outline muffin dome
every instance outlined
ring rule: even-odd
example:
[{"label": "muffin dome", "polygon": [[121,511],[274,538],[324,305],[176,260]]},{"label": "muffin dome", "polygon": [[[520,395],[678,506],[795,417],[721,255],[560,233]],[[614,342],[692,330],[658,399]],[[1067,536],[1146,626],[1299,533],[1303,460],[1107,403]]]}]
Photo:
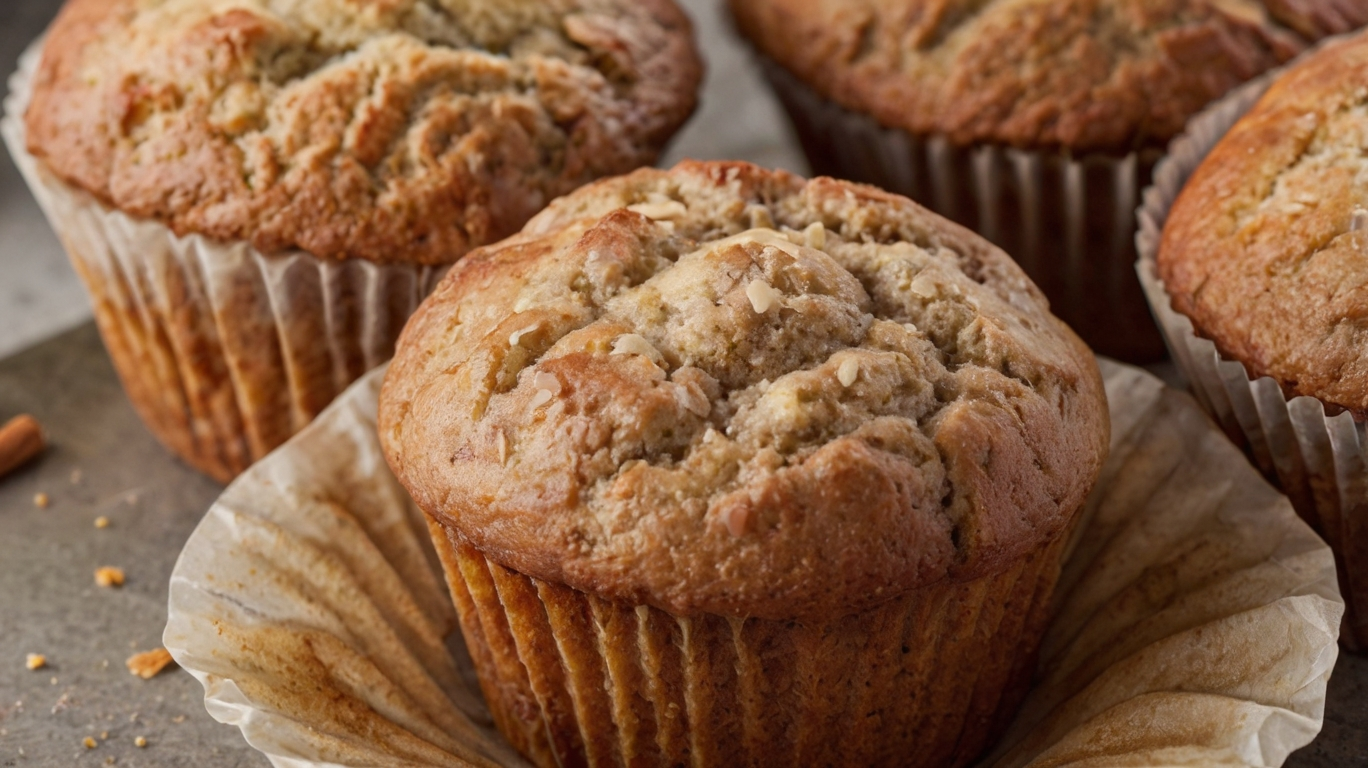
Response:
[{"label": "muffin dome", "polygon": [[672,612],[789,619],[842,616],[939,580],[975,578],[1027,554],[1060,533],[1092,485],[1106,452],[1108,425],[1099,374],[1089,351],[1049,312],[1045,301],[1007,256],[972,234],[899,197],[850,183],[799,178],[738,163],[684,163],[670,171],[647,170],[595,184],[556,202],[514,238],[474,253],[446,278],[407,326],[381,396],[381,437],[388,459],[419,504],[493,560],[524,573],[627,602],[650,604]]},{"label": "muffin dome", "polygon": [[693,109],[700,70],[688,22],[671,0],[440,0],[304,0],[284,4],[257,0],[69,0],[48,36],[26,119],[29,149],[61,178],[129,214],[221,240],[247,240],[264,253],[297,247],[318,256],[441,264],[515,231],[550,200],[588,181],[647,164]]},{"label": "muffin dome", "polygon": [[945,134],[959,144],[982,142],[1036,149],[1116,152],[1161,145],[1178,133],[1190,116],[1234,86],[1294,56],[1311,40],[1368,24],[1368,4],[1348,0],[1002,0],[730,0],[741,30],[762,50],[824,96],[849,109],[874,115],[882,124],[920,134]]},{"label": "muffin dome", "polygon": [[1157,268],[1176,310],[1192,320],[1198,335],[1211,339],[1224,356],[1241,361],[1252,377],[1272,376],[1289,395],[1309,395],[1368,419],[1368,203],[1368,176],[1363,156],[1368,137],[1368,37],[1363,34],[1329,45],[1280,77],[1257,104],[1220,141],[1189,180],[1170,211],[1157,258]]}]

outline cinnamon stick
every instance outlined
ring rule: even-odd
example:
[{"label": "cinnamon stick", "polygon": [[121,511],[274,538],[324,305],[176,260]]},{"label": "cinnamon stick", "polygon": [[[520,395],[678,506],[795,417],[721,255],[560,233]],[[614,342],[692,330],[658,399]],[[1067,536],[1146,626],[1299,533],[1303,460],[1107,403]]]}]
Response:
[{"label": "cinnamon stick", "polygon": [[41,453],[45,446],[45,439],[39,422],[30,415],[25,414],[13,418],[0,429],[0,479]]}]

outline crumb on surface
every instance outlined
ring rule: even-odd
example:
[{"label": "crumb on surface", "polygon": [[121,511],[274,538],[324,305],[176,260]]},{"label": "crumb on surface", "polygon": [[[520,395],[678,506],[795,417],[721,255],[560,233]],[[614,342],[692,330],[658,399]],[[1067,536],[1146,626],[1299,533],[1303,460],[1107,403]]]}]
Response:
[{"label": "crumb on surface", "polygon": [[149,679],[155,676],[168,666],[173,660],[169,652],[163,647],[136,654],[127,659],[126,664],[129,672],[144,679]]},{"label": "crumb on surface", "polygon": [[99,529],[103,529],[108,527],[110,523],[108,517],[104,516],[100,516],[95,519],[94,523],[95,527]]},{"label": "crumb on surface", "polygon": [[83,739],[82,743],[86,749],[94,749],[97,747],[97,743],[93,737],[87,736]]},{"label": "crumb on surface", "polygon": [[135,738],[134,743],[136,747],[142,748],[146,747],[148,743],[147,739],[143,736],[140,735]]},{"label": "crumb on surface", "polygon": [[42,654],[35,654],[31,653],[26,655],[26,668],[30,670],[38,670],[44,668],[47,664],[46,656]]},{"label": "crumb on surface", "polygon": [[178,715],[172,718],[172,722],[178,724],[183,723],[186,719],[186,715]]},{"label": "crumb on surface", "polygon": [[35,494],[33,502],[36,507],[41,508],[47,508],[50,503],[50,498],[45,492],[40,492]]},{"label": "crumb on surface", "polygon": [[95,570],[95,581],[97,585],[104,587],[118,587],[123,585],[125,581],[125,575],[123,569],[109,566],[105,566]]}]

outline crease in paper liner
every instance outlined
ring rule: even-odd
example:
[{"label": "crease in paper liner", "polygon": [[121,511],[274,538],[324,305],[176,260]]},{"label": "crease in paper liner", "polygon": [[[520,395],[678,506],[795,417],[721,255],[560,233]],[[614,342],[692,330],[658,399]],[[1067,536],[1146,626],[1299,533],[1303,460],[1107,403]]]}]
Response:
[{"label": "crease in paper liner", "polygon": [[[1173,309],[1171,299],[1157,271],[1156,259],[1168,213],[1189,177],[1218,142],[1293,62],[1239,87],[1192,119],[1156,169],[1152,185],[1145,190],[1138,217],[1136,272],[1171,354],[1199,402],[1237,445],[1243,446],[1266,476],[1274,477],[1302,516],[1315,522],[1339,557],[1348,606],[1341,639],[1352,649],[1368,648],[1368,563],[1353,558],[1363,544],[1355,540],[1358,521],[1368,518],[1368,431],[1347,412],[1329,415],[1324,404],[1310,396],[1287,397],[1271,377],[1252,378],[1240,362],[1223,357],[1213,342],[1198,335],[1190,319]],[[1325,40],[1303,56],[1340,41],[1343,36]]]},{"label": "crease in paper liner", "polygon": [[264,255],[245,242],[219,242],[196,234],[178,235],[161,223],[132,217],[59,179],[28,153],[24,120],[44,42],[42,36],[25,50],[10,78],[0,133],[18,169],[59,238],[91,297],[102,337],[140,414],[161,441],[201,471],[225,481],[298,430],[356,378],[388,359],[403,323],[445,272],[445,267],[375,263],[362,259],[326,260],[298,250]]},{"label": "crease in paper liner", "polygon": [[[982,766],[1201,764],[1275,766],[1319,733],[1327,681],[1337,655],[1336,631],[1342,611],[1331,552],[1189,399],[1138,369],[1102,361],[1114,421],[1112,454],[1067,555],[1058,593],[1059,610],[1042,646],[1039,678],[1011,729]],[[202,682],[210,715],[237,728],[277,766],[526,766],[495,732],[461,642],[425,521],[385,465],[374,429],[382,368],[361,379],[308,428],[230,485],[191,536],[173,571],[165,643],[178,663]]]}]

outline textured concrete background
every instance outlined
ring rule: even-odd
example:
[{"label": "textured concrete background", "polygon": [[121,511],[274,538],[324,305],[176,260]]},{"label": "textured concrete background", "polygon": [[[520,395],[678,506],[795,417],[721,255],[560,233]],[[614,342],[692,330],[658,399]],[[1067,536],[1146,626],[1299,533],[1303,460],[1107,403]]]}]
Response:
[{"label": "textured concrete background", "polygon": [[[40,462],[0,482],[0,767],[16,766],[162,766],[264,766],[267,762],[247,745],[236,730],[213,722],[203,708],[201,687],[189,675],[174,668],[147,682],[128,674],[123,661],[135,651],[157,647],[165,620],[168,577],[182,544],[220,489],[169,457],[142,427],[123,395],[88,318],[88,304],[59,247],[8,158],[0,159],[0,358],[68,328],[76,328],[0,363],[0,421],[22,411],[35,414],[48,428],[53,446]],[[721,19],[720,0],[683,0],[696,19],[710,67],[702,107],[663,162],[685,157],[745,159],[802,172],[807,169],[772,98]],[[1292,766],[1368,766],[1368,661],[1343,656],[1333,679],[1324,735],[1289,761]],[[0,73],[9,71],[22,48],[44,29],[59,3],[54,0],[0,0]],[[121,590],[98,588],[92,572],[104,564],[125,568],[129,580]],[[25,653],[46,653],[51,667],[33,673],[24,668]],[[39,491],[51,497],[48,509],[37,508],[32,501]],[[107,529],[93,527],[99,515],[111,519]],[[93,751],[81,746],[86,735],[98,741]],[[149,740],[146,749],[133,745],[139,735]]]}]

